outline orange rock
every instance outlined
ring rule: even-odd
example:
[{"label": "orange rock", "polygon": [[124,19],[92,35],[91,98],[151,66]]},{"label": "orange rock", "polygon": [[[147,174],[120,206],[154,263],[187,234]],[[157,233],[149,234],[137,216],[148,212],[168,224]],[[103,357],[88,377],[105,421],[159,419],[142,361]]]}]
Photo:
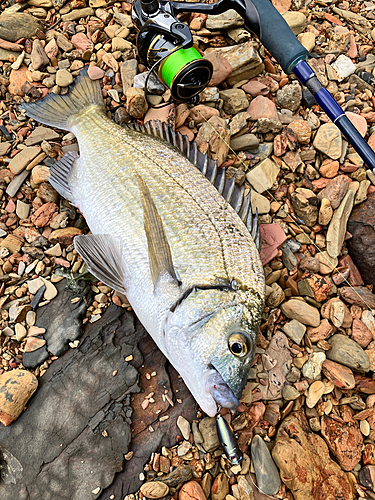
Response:
[{"label": "orange rock", "polygon": [[0,421],[3,425],[7,426],[17,419],[25,407],[26,403],[37,388],[38,384],[37,378],[32,373],[25,370],[18,369],[3,373],[0,377],[0,385],[1,389],[0,396]]},{"label": "orange rock", "polygon": [[58,229],[52,232],[49,237],[49,241],[53,244],[59,243],[65,246],[69,245],[73,242],[73,238],[78,235],[82,234],[83,232],[81,229],[73,227],[65,227],[67,228]]},{"label": "orange rock", "polygon": [[27,340],[24,350],[24,352],[32,352],[42,347],[46,344],[46,340],[38,338],[39,337],[29,337]]},{"label": "orange rock", "polygon": [[363,348],[367,347],[368,345],[373,339],[372,333],[367,327],[360,319],[354,318],[352,325],[352,333],[351,338],[359,344]]},{"label": "orange rock", "polygon": [[296,135],[298,140],[301,144],[309,144],[309,143],[311,136],[312,131],[311,126],[308,121],[304,120],[295,120],[288,125],[288,128],[292,129]]},{"label": "orange rock", "polygon": [[216,109],[202,104],[198,105],[191,109],[190,113],[190,117],[197,123],[202,123],[209,119],[213,116],[220,116],[220,112]]},{"label": "orange rock", "polygon": [[336,328],[332,325],[329,323],[328,319],[323,319],[319,326],[314,328],[315,327],[308,327],[307,330],[307,334],[309,337],[312,343],[318,342],[318,341],[327,339],[328,338],[335,332]]},{"label": "orange rock", "polygon": [[175,130],[183,135],[189,136],[188,137],[190,142],[192,142],[193,141],[195,136],[194,135],[193,131],[187,127],[183,125],[184,126],[182,126]]},{"label": "orange rock", "polygon": [[334,384],[339,388],[343,390],[353,389],[355,386],[355,381],[353,373],[351,369],[338,363],[334,362],[330,360],[326,359],[323,363],[322,367],[322,371],[325,376]]},{"label": "orange rock", "polygon": [[194,481],[189,481],[183,485],[179,493],[179,500],[206,500],[206,497],[204,493],[202,488],[198,482]]},{"label": "orange rock", "polygon": [[275,103],[266,97],[260,95],[251,101],[250,105],[247,111],[251,116],[251,120],[255,121],[261,118],[268,118],[278,120],[278,116]]},{"label": "orange rock", "polygon": [[319,169],[319,171],[323,177],[331,179],[331,178],[335,177],[339,169],[340,165],[338,161],[336,160],[335,160],[328,159],[324,160]]},{"label": "orange rock", "polygon": [[12,70],[9,77],[9,85],[8,89],[11,95],[15,95],[23,97],[25,93],[21,89],[23,85],[27,82],[31,85],[38,86],[37,82],[30,83],[26,75],[28,69],[24,64],[17,70]]},{"label": "orange rock", "polygon": [[367,124],[366,119],[362,116],[356,113],[350,112],[349,111],[345,113],[349,119],[352,123],[357,129],[362,136],[364,138],[367,132]]},{"label": "orange rock", "polygon": [[36,227],[44,227],[48,225],[52,219],[55,213],[59,210],[58,206],[54,203],[49,202],[44,204],[31,216],[31,220]]}]

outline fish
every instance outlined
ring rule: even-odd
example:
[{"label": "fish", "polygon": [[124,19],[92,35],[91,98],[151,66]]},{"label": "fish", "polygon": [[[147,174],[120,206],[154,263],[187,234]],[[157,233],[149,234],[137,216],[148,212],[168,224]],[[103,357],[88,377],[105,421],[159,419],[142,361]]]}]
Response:
[{"label": "fish", "polygon": [[[243,219],[250,225],[252,221],[249,197],[244,197],[244,186],[237,188],[233,180],[225,180],[225,171],[197,150],[196,145],[161,123],[120,127],[107,116],[99,82],[90,80],[85,67],[79,74],[66,95],[49,94],[42,99],[21,105],[21,110],[36,121],[60,129],[72,132],[77,138],[80,154],[67,153],[51,167],[49,181],[59,194],[79,209],[85,218],[91,233],[74,237],[75,247],[93,275],[110,287],[124,294],[144,327],[179,374],[203,411],[213,418],[220,406],[235,411],[244,388],[252,361],[265,300],[265,279],[258,249]],[[230,200],[236,211],[226,200]]]}]

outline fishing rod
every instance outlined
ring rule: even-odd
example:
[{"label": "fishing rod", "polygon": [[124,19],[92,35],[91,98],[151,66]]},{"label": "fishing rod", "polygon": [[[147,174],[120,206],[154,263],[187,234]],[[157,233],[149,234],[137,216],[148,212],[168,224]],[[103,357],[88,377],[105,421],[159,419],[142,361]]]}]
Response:
[{"label": "fishing rod", "polygon": [[316,101],[353,147],[371,170],[375,173],[375,154],[329,92],[325,89],[308,63],[309,52],[299,41],[283,18],[269,0],[220,0],[213,4],[170,2],[163,0],[136,0],[132,8],[132,19],[138,30],[137,46],[141,62],[153,70],[157,67],[159,80],[170,88],[171,94],[174,100],[191,103],[197,102],[199,95],[209,83],[213,72],[212,64],[203,58],[193,44],[193,38],[189,28],[177,19],[177,15],[184,12],[211,14],[221,14],[232,8],[244,18],[245,27],[258,37],[260,41],[276,60],[287,74],[294,73],[300,81],[312,94]]}]

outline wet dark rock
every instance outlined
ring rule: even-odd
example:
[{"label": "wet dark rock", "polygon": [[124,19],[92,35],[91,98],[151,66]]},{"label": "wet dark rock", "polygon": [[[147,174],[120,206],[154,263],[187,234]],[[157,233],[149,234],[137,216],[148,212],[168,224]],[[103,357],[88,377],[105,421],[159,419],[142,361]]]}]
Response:
[{"label": "wet dark rock", "polygon": [[[31,305],[37,313],[37,318],[36,323],[38,327],[47,329],[44,337],[47,342],[46,345],[32,352],[25,352],[23,358],[23,363],[26,368],[35,368],[46,360],[50,354],[59,356],[65,352],[68,348],[68,343],[78,339],[82,333],[82,320],[86,311],[88,298],[85,297],[87,290],[86,286],[80,294],[73,294],[70,290],[66,288],[66,280],[63,280],[56,284],[59,294],[48,305],[41,308],[37,308],[37,304],[42,300],[44,286],[40,288],[35,296]],[[76,303],[71,302],[72,298],[79,296],[80,300]]]},{"label": "wet dark rock", "polygon": [[[16,484],[6,484],[0,481],[0,499],[5,500],[46,500],[61,498],[72,500],[84,500],[93,498],[92,490],[105,488],[112,483],[115,473],[123,469],[123,455],[128,452],[131,438],[130,418],[132,411],[129,405],[131,393],[139,391],[137,370],[124,360],[132,352],[134,357],[139,357],[138,349],[134,345],[136,336],[141,337],[146,334],[138,322],[134,325],[134,317],[115,306],[96,323],[88,325],[81,343],[77,349],[70,350],[52,364],[43,377],[39,379],[39,389],[30,400],[26,411],[9,427],[0,427],[0,440],[2,448],[8,450],[20,463],[23,469]],[[113,376],[114,369],[118,375]]]},{"label": "wet dark rock", "polygon": [[359,480],[362,485],[367,489],[368,489],[373,492],[375,491],[375,466],[373,465],[367,465],[361,469],[359,475]]},{"label": "wet dark rock", "polygon": [[[182,433],[177,425],[178,416],[183,415],[190,423],[196,416],[195,401],[176,371],[169,364],[164,356],[147,333],[143,331],[143,338],[138,345],[141,354],[131,362],[139,369],[140,385],[149,393],[154,391],[155,402],[144,411],[141,407],[141,403],[144,399],[144,393],[134,394],[132,404],[133,411],[132,418],[132,438],[131,449],[134,453],[131,460],[125,462],[123,471],[117,474],[113,483],[99,496],[98,500],[107,500],[112,494],[117,498],[123,498],[126,494],[133,493],[138,490],[142,483],[139,478],[139,474],[144,471],[144,465],[149,460],[152,453],[164,446],[168,448],[176,445],[176,437]],[[173,487],[191,479],[191,470],[189,466],[183,465],[172,472],[166,484]],[[172,408],[166,400],[163,404],[162,396],[166,390],[169,397],[175,404]],[[133,339],[128,340],[129,344],[135,343],[140,340],[136,330]],[[146,378],[146,375],[154,371],[158,374],[154,377]],[[176,403],[174,394],[178,396],[180,403]],[[163,421],[158,420],[166,416],[170,417]],[[157,415],[154,414],[160,408],[161,412]],[[150,433],[150,425],[153,431]]]},{"label": "wet dark rock", "polygon": [[[63,280],[56,284],[59,293],[55,299],[54,299],[46,306],[37,310],[37,326],[47,329],[44,337],[47,342],[47,348],[50,353],[54,355],[59,356],[68,349],[68,343],[73,341],[79,338],[82,332],[82,319],[85,314],[89,299],[86,297],[87,287],[79,294],[74,294],[66,288],[66,280]],[[77,302],[72,304],[71,300],[77,296],[81,299]]]},{"label": "wet dark rock", "polygon": [[358,268],[365,283],[375,285],[375,227],[374,223],[375,217],[375,192],[371,192],[366,201],[359,205],[355,206],[349,219],[347,229],[353,236],[347,243],[349,253],[353,261]]}]

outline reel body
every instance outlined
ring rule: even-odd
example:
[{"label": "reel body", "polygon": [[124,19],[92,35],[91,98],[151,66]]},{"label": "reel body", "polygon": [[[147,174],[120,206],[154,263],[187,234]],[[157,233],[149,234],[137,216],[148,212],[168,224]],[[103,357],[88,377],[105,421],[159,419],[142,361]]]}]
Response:
[{"label": "reel body", "polygon": [[137,38],[137,46],[141,62],[149,68],[158,70],[158,76],[161,82],[170,88],[172,97],[178,101],[191,101],[203,91],[210,81],[213,70],[212,65],[209,61],[205,60],[194,46],[192,36],[188,26],[180,22],[173,14],[169,2],[158,2],[158,0],[136,0],[132,9],[132,18],[134,23],[139,31]]}]

